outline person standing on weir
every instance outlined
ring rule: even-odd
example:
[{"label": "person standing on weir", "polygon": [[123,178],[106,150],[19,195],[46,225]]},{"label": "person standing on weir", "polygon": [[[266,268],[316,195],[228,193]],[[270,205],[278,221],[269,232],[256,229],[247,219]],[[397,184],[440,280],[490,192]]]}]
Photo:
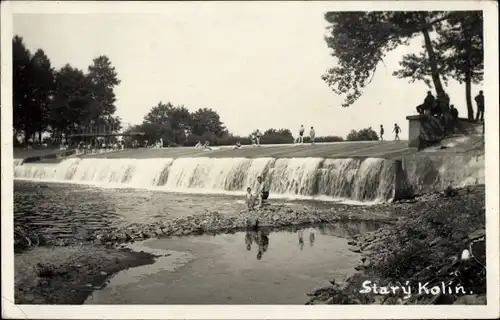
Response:
[{"label": "person standing on weir", "polygon": [[260,147],[260,138],[261,134],[258,128],[255,133],[256,141],[256,145]]},{"label": "person standing on weir", "polygon": [[395,137],[394,140],[400,140],[399,135],[400,131],[401,133],[401,128],[399,127],[397,123],[395,123],[393,131],[395,133]]},{"label": "person standing on weir", "polygon": [[477,121],[484,121],[484,97],[482,89],[477,96],[476,95],[475,99],[477,106],[476,122]]},{"label": "person standing on weir", "polygon": [[302,124],[299,130],[299,132],[298,143],[302,144],[303,142],[303,137],[305,129],[303,125]]},{"label": "person standing on weir", "polygon": [[314,127],[311,127],[310,132],[310,136],[311,144],[314,144],[315,142],[315,132]]},{"label": "person standing on weir", "polygon": [[383,137],[384,133],[384,129],[383,125],[380,125],[380,140],[383,141],[384,141]]}]

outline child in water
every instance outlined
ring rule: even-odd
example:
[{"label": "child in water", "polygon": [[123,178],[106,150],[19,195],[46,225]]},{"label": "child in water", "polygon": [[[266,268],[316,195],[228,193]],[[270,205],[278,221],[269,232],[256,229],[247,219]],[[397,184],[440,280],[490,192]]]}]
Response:
[{"label": "child in water", "polygon": [[251,192],[251,188],[249,186],[247,189],[246,197],[246,201],[249,211],[252,211],[254,207],[255,203],[255,198],[252,194]]}]

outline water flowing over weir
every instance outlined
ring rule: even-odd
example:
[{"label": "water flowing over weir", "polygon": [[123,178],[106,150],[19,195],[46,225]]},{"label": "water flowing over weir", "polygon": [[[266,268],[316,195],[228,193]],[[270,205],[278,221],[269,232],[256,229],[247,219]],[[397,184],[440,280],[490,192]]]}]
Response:
[{"label": "water flowing over weir", "polygon": [[394,196],[395,161],[376,158],[360,159],[289,158],[258,158],[254,159],[242,158],[183,158],[171,159],[167,158],[149,159],[81,159],[75,158],[64,160],[57,164],[48,164],[42,163],[17,165],[14,169],[14,177],[18,179],[93,184],[97,185],[152,189],[174,192],[199,193],[226,193],[243,194],[247,187],[255,188],[257,176],[262,175],[265,179],[267,187],[272,197],[330,199],[364,201],[386,201]]}]

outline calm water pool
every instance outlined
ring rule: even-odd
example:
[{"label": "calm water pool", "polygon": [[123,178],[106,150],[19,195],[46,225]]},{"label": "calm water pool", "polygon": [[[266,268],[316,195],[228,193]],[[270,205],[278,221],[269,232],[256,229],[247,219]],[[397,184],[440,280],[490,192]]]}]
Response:
[{"label": "calm water pool", "polygon": [[168,256],[159,257],[155,264],[122,271],[112,278],[108,285],[88,298],[86,304],[302,304],[308,301],[306,293],[328,284],[333,279],[340,281],[355,272],[354,267],[359,259],[359,255],[348,250],[347,236],[376,229],[378,225],[371,223],[352,223],[348,224],[333,224],[326,226],[295,231],[284,231],[260,234],[255,232],[249,233],[242,232],[213,236],[199,236],[164,239],[152,239],[130,246],[134,249]]}]

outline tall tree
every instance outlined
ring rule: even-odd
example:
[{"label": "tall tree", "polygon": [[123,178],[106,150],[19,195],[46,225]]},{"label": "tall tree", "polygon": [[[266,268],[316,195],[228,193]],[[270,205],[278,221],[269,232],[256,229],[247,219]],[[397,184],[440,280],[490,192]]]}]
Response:
[{"label": "tall tree", "polygon": [[30,107],[32,104],[31,99],[32,99],[30,90],[32,73],[33,72],[31,62],[31,53],[26,47],[22,38],[18,36],[15,36],[12,41],[13,59],[13,119],[14,135],[23,132],[25,141],[29,139],[32,129],[29,124]]},{"label": "tall tree", "polygon": [[33,56],[31,60],[31,63],[33,70],[31,81],[31,93],[34,105],[30,112],[31,123],[33,127],[39,134],[39,141],[42,141],[42,133],[48,129],[48,128],[52,98],[54,87],[54,73],[50,61],[42,49],[38,49]]},{"label": "tall tree", "polygon": [[50,116],[50,122],[54,137],[56,141],[61,141],[62,136],[66,134],[89,132],[87,120],[90,116],[91,111],[90,108],[93,102],[91,85],[83,71],[72,67],[67,64],[57,72],[55,78],[54,94]]},{"label": "tall tree", "polygon": [[120,84],[117,73],[110,60],[107,56],[99,56],[93,60],[93,64],[89,66],[87,76],[92,86],[93,93],[92,91],[93,102],[88,121],[91,124],[97,125],[103,122],[98,120],[114,114],[116,110],[115,101],[116,103],[116,97],[114,91],[115,87]]},{"label": "tall tree", "polygon": [[[473,109],[471,93],[471,83],[478,84],[483,80],[484,57],[483,48],[483,20],[481,11],[457,11],[449,14],[446,22],[437,29],[438,37],[432,44],[435,49],[439,72],[446,84],[448,78],[456,79],[459,83],[465,83],[465,95],[469,119],[473,118]],[[392,74],[400,78],[409,78],[411,82],[418,80],[423,80],[429,87],[432,73],[428,57],[423,53],[418,55],[414,54],[405,55],[400,63],[401,68]]]},{"label": "tall tree", "polygon": [[465,97],[468,113],[468,118],[472,120],[474,117],[474,113],[472,99],[472,83],[477,84],[483,80],[484,54],[483,45],[483,22],[482,11],[457,11],[452,13],[447,21],[447,24],[441,27],[437,48],[445,55],[447,70],[450,75],[456,80],[461,83],[465,83]]},{"label": "tall tree", "polygon": [[362,90],[371,82],[378,65],[382,62],[385,55],[402,44],[407,44],[409,40],[419,34],[423,36],[426,52],[432,72],[431,77],[438,95],[445,94],[440,78],[437,60],[431,40],[430,33],[444,21],[448,18],[449,12],[440,12],[414,11],[410,12],[398,11],[390,12],[329,12],[325,14],[325,19],[331,24],[328,29],[329,34],[325,39],[329,48],[333,49],[332,55],[337,59],[337,66],[328,70],[322,77],[335,93],[347,96],[342,106],[346,107],[352,105],[362,94]]}]

